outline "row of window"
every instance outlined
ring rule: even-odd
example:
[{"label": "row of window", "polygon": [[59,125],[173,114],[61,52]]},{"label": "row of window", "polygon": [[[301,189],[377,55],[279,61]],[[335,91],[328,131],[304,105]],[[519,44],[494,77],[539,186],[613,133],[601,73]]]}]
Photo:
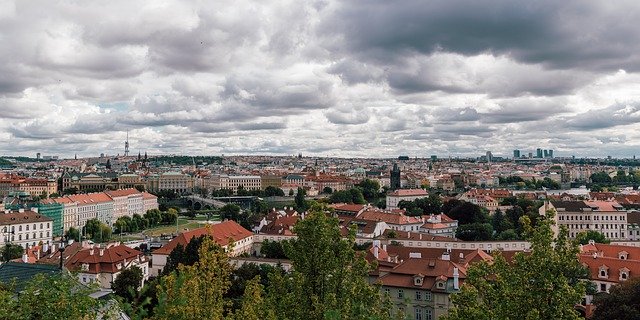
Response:
[{"label": "row of window", "polygon": [[[565,220],[568,221],[570,220],[573,221],[583,220],[583,216],[581,215],[576,216],[572,215],[569,216],[559,215],[558,219],[561,221]],[[606,221],[618,221],[618,217],[617,215],[613,216],[600,216],[596,215],[593,220],[597,221],[601,220]],[[584,215],[584,220],[591,220],[591,216],[587,215],[585,217]],[[625,216],[621,215],[619,220],[621,221],[625,221]],[[602,217],[602,219],[599,218]]]},{"label": "row of window", "polygon": [[[38,233],[34,232],[31,239],[35,239],[38,238],[37,235],[37,234]],[[18,241],[22,241],[23,239],[22,234],[18,234]],[[25,240],[29,240],[29,233],[25,234]],[[46,234],[46,238],[49,238],[50,236],[50,232],[48,231],[47,230]],[[16,241],[15,239],[15,235],[11,235],[11,241]],[[40,237],[39,238],[43,238],[43,236],[45,233],[41,232],[39,234]]]},{"label": "row of window", "polygon": [[[18,228],[18,232],[23,231],[23,225],[19,225]],[[32,230],[37,230],[37,224],[33,224],[32,226]],[[25,225],[25,231],[29,231],[30,229],[30,225]],[[39,227],[41,227],[38,229],[44,229],[44,223],[40,223]],[[15,226],[11,226],[11,232],[15,232],[16,230]],[[7,227],[3,227],[3,233],[6,233],[7,231]],[[46,224],[46,228],[50,228],[50,224],[48,221]]]},{"label": "row of window", "polygon": [[[594,229],[618,229],[618,225],[614,224],[603,224],[597,225],[599,224],[594,224]],[[575,228],[583,229],[583,225],[585,229],[591,229],[589,224],[582,225],[584,224],[565,224],[571,229],[577,229]],[[619,229],[625,230],[625,225],[621,224],[620,226],[619,224]]]},{"label": "row of window", "polygon": [[[429,291],[421,291],[417,290],[415,291],[415,295],[414,297],[416,301],[431,301],[431,292]],[[396,293],[398,299],[404,299],[404,289],[397,289]],[[391,289],[389,288],[385,288],[385,294],[391,296]]]}]

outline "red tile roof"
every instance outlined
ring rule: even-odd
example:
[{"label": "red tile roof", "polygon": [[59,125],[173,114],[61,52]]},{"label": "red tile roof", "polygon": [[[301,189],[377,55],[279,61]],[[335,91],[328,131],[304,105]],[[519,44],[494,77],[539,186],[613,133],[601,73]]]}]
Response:
[{"label": "red tile roof", "polygon": [[[134,259],[145,259],[143,253],[137,250],[133,249],[121,244],[102,249],[96,246],[96,247],[89,249],[85,249],[78,251],[75,255],[68,259],[64,266],[71,271],[81,271],[87,273],[114,273],[119,272],[122,268],[126,267],[126,261],[130,261]],[[88,264],[88,270],[82,270],[83,264]],[[118,264],[122,264],[120,269],[117,266]]]},{"label": "red tile roof", "polygon": [[229,245],[230,239],[235,242],[253,236],[253,233],[245,229],[236,222],[231,220],[227,220],[218,224],[214,224],[201,228],[181,233],[164,246],[154,251],[153,254],[158,254],[169,255],[172,250],[179,244],[185,246],[190,242],[192,238],[201,236],[202,235],[210,235],[216,243],[222,246]]}]

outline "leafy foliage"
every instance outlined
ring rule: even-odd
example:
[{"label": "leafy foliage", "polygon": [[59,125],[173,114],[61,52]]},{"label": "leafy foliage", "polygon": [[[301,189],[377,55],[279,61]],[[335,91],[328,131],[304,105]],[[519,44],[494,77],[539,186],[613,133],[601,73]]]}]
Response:
[{"label": "leafy foliage", "polygon": [[594,299],[595,309],[592,320],[606,320],[610,319],[627,320],[636,320],[640,319],[640,298],[640,278],[636,277],[611,287],[609,294],[605,293],[598,294]]},{"label": "leafy foliage", "polygon": [[531,253],[516,253],[512,261],[508,261],[499,253],[495,254],[493,263],[481,262],[471,265],[467,273],[467,279],[459,293],[451,297],[455,306],[444,319],[448,320],[467,319],[542,319],[579,319],[579,315],[574,309],[574,305],[579,302],[585,293],[585,283],[579,279],[587,278],[587,271],[580,263],[577,256],[579,250],[576,244],[567,237],[568,232],[566,228],[561,228],[558,236],[554,238],[552,228],[554,212],[549,212],[534,229],[527,217],[522,217],[526,237],[531,243]]},{"label": "leafy foliage", "polygon": [[23,247],[17,244],[8,243],[0,249],[0,253],[2,257],[2,261],[9,261],[15,259],[21,258],[23,254],[24,250]]},{"label": "leafy foliage", "polygon": [[177,270],[161,278],[158,288],[158,304],[154,311],[154,319],[169,319],[173,320],[188,319],[223,319],[225,310],[230,306],[229,301],[224,298],[224,294],[231,285],[230,277],[232,270],[228,257],[224,250],[209,237],[205,237],[198,251],[199,260],[190,266],[180,265]]},{"label": "leafy foliage", "polygon": [[80,285],[73,276],[63,275],[49,275],[39,274],[32,279],[15,299],[12,290],[0,287],[0,319],[12,320],[35,319],[71,319],[75,320],[86,319],[95,319],[102,305],[102,301],[88,296],[93,292],[92,288]]},{"label": "leafy foliage", "polygon": [[280,259],[286,259],[287,256],[284,250],[285,245],[287,240],[279,241],[270,241],[266,238],[261,245],[260,252],[263,256],[267,258]]},{"label": "leafy foliage", "polygon": [[179,244],[172,250],[167,259],[167,262],[163,270],[163,274],[169,274],[174,271],[178,269],[179,265],[191,266],[200,260],[200,256],[201,248],[206,239],[210,239],[210,236],[206,235],[200,235],[202,236],[192,238],[186,246]]},{"label": "leafy foliage", "polygon": [[578,243],[583,245],[588,244],[590,240],[592,240],[597,243],[601,243],[606,244],[610,243],[610,240],[605,237],[603,233],[593,230],[586,230],[588,231],[583,231],[577,234],[576,239],[575,239]]},{"label": "leafy foliage", "polygon": [[267,304],[280,319],[324,319],[328,317],[335,319],[372,319],[387,314],[382,305],[378,289],[368,283],[366,279],[371,268],[362,255],[357,254],[353,249],[355,239],[353,229],[348,239],[341,238],[337,219],[327,217],[321,208],[316,207],[311,210],[305,219],[296,224],[295,229],[298,238],[289,242],[285,247],[285,251],[292,261],[293,269],[286,277],[276,273],[271,275],[269,288],[267,288]]},{"label": "leafy foliage", "polygon": [[122,271],[112,283],[112,288],[115,294],[129,301],[133,300],[139,287],[141,287],[143,278],[143,273],[141,269],[137,266],[133,266]]},{"label": "leafy foliage", "polygon": [[85,227],[85,232],[86,236],[94,241],[94,242],[99,243],[108,241],[111,237],[112,231],[110,227],[97,219],[91,219],[86,222]]}]

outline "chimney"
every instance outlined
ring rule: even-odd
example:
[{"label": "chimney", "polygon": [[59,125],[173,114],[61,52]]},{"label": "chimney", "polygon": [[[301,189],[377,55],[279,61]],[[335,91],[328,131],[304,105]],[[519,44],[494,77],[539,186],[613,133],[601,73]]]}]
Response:
[{"label": "chimney", "polygon": [[103,256],[104,252],[104,250],[102,247],[99,251],[99,256]]},{"label": "chimney", "polygon": [[24,263],[28,263],[28,256],[26,252],[22,255],[22,262]]},{"label": "chimney", "polygon": [[420,232],[419,236],[419,240],[422,240],[422,235]]},{"label": "chimney", "polygon": [[25,212],[24,211],[24,208],[19,208],[18,212],[21,213]]},{"label": "chimney", "polygon": [[460,263],[464,263],[465,260],[464,253],[461,252],[459,255],[459,261]]},{"label": "chimney", "polygon": [[49,245],[46,243],[43,244],[43,250],[42,248],[43,253],[47,253],[49,250]]},{"label": "chimney", "polygon": [[387,251],[387,246],[385,243],[382,247],[385,252]]},{"label": "chimney", "polygon": [[92,247],[89,251],[89,255],[93,256],[92,255],[94,254],[94,250]]},{"label": "chimney", "polygon": [[30,210],[36,213],[38,213],[38,208],[36,207],[32,207]]},{"label": "chimney", "polygon": [[57,245],[53,244],[51,246],[51,251],[50,253],[52,254],[56,252],[56,246]]},{"label": "chimney", "polygon": [[455,290],[458,290],[459,288],[459,272],[457,267],[454,267],[453,272],[453,279],[454,283],[453,284]]},{"label": "chimney", "polygon": [[373,249],[374,249],[373,252],[375,258],[378,259],[379,255],[379,248],[378,246],[374,246]]}]

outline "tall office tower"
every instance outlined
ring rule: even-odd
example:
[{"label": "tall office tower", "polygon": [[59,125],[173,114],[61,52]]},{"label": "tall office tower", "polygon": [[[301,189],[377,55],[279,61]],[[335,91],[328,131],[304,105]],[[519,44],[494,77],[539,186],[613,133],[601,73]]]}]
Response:
[{"label": "tall office tower", "polygon": [[537,148],[539,149],[536,149],[536,158],[543,158],[543,152],[541,148]]},{"label": "tall office tower", "polygon": [[521,157],[521,153],[520,150],[516,149],[513,152],[513,158],[516,159],[520,158]]},{"label": "tall office tower", "polygon": [[548,151],[549,158],[553,158],[554,157],[553,152],[553,150],[551,149],[549,150]]},{"label": "tall office tower", "polygon": [[391,170],[390,175],[390,184],[391,190],[396,190],[401,188],[401,172],[397,164],[398,163],[394,163],[393,169]]},{"label": "tall office tower", "polygon": [[493,158],[492,156],[492,152],[491,151],[487,151],[486,154],[487,163],[488,161],[489,163],[492,162]]},{"label": "tall office tower", "polygon": [[544,149],[546,150],[543,150],[544,158],[548,158],[549,157],[548,150]]}]

